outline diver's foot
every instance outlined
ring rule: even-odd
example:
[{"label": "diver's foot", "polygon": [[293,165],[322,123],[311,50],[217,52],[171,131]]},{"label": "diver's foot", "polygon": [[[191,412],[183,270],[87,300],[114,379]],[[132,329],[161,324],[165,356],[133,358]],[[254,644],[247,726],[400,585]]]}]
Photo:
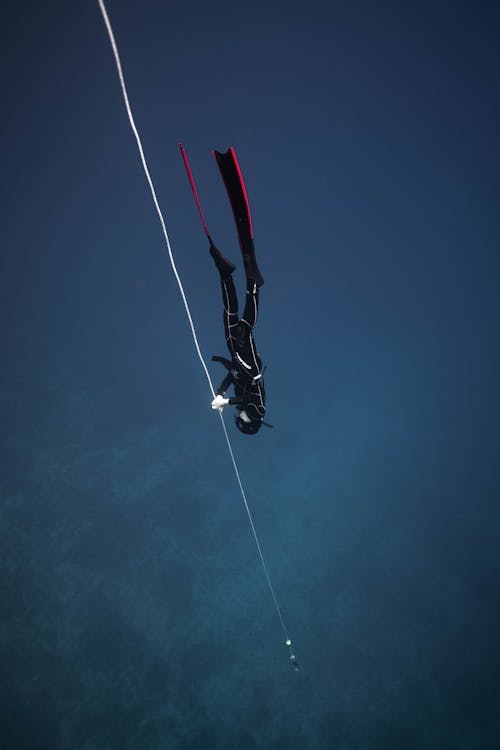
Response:
[{"label": "diver's foot", "polygon": [[232,262],[225,258],[215,245],[210,240],[210,247],[209,251],[214,261],[218,271],[222,279],[226,279],[235,271],[236,267]]},{"label": "diver's foot", "polygon": [[261,274],[258,268],[255,256],[254,254],[247,253],[243,253],[243,260],[247,279],[254,281],[257,287],[261,287],[264,283],[264,279]]}]

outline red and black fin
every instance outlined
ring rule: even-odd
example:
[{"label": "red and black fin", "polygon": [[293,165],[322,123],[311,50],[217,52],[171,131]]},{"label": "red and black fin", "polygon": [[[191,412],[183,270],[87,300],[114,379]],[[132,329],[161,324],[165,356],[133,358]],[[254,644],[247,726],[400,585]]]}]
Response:
[{"label": "red and black fin", "polygon": [[193,194],[199,213],[205,233],[211,244],[212,244],[211,237],[201,205],[194,179],[186,151],[182,143],[179,143],[179,146]]},{"label": "red and black fin", "polygon": [[213,150],[213,154],[215,158],[225,185],[232,209],[236,225],[240,246],[243,257],[247,277],[254,280],[259,288],[263,284],[264,280],[258,268],[255,256],[252,222],[248,198],[244,181],[234,148],[232,146],[227,152],[223,153]]}]

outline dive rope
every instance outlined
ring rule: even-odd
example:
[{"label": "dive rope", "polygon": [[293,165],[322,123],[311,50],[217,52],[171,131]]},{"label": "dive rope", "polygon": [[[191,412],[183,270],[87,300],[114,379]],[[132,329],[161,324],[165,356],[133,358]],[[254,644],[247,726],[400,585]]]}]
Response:
[{"label": "dive rope", "polygon": [[[193,320],[181,280],[175,263],[165,222],[147,164],[139,134],[135,124],[128,96],[120,59],[114,35],[105,5],[103,0],[98,0],[99,5],[109,38],[113,52],[124,101],[130,125],[136,140],[142,164],[147,180],[157,214],[161,224],[171,266],[176,279],[183,302],[197,353],[207,379],[213,398],[215,398],[215,393],[212,381],[205,361],[200,348]],[[295,656],[292,650],[292,643],[287,631],[284,620],[262,551],[236,461],[221,410],[219,415],[233,466],[253,535],[259,556],[274,603],[285,639],[285,645],[290,649],[290,661],[295,667]]]}]

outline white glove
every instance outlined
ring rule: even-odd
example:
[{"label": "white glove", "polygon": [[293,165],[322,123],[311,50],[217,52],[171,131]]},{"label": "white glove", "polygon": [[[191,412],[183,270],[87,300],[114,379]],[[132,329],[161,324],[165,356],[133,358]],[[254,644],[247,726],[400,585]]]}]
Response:
[{"label": "white glove", "polygon": [[213,400],[211,405],[214,410],[216,409],[220,411],[222,411],[225,405],[229,404],[229,399],[225,398],[221,395],[217,395]]}]

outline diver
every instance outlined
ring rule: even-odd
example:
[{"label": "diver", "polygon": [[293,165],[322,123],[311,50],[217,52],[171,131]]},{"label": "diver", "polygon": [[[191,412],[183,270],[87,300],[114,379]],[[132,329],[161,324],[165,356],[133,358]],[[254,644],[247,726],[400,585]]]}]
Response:
[{"label": "diver", "polygon": [[[226,404],[237,406],[236,425],[241,432],[250,435],[256,434],[264,423],[265,409],[265,393],[261,358],[257,352],[253,332],[257,318],[259,303],[259,289],[264,282],[257,265],[254,252],[243,252],[243,259],[246,277],[246,302],[241,320],[238,314],[238,300],[232,276],[235,269],[234,264],[224,257],[209,238],[211,255],[219,272],[222,291],[224,328],[226,340],[231,359],[215,356],[211,360],[221,363],[228,371],[217,391],[217,395],[212,402],[212,408],[222,410]],[[232,384],[236,395],[225,399],[225,393]]]},{"label": "diver", "polygon": [[[219,272],[222,290],[224,314],[224,328],[230,359],[217,356],[211,359],[222,364],[228,371],[212,402],[212,408],[220,411],[229,404],[237,407],[236,425],[241,432],[250,435],[256,434],[262,425],[273,427],[264,421],[265,409],[265,393],[261,358],[257,352],[253,332],[257,317],[259,302],[259,289],[264,282],[255,257],[252,222],[246,189],[240,167],[233,147],[224,153],[213,150],[213,154],[224,182],[234,217],[246,275],[246,299],[242,319],[238,313],[238,301],[232,275],[235,270],[234,264],[223,256],[213,242],[201,206],[188,158],[184,147],[179,143],[181,152],[205,233],[209,241],[209,251]],[[226,391],[232,384],[236,394],[230,398],[225,398]]]}]

